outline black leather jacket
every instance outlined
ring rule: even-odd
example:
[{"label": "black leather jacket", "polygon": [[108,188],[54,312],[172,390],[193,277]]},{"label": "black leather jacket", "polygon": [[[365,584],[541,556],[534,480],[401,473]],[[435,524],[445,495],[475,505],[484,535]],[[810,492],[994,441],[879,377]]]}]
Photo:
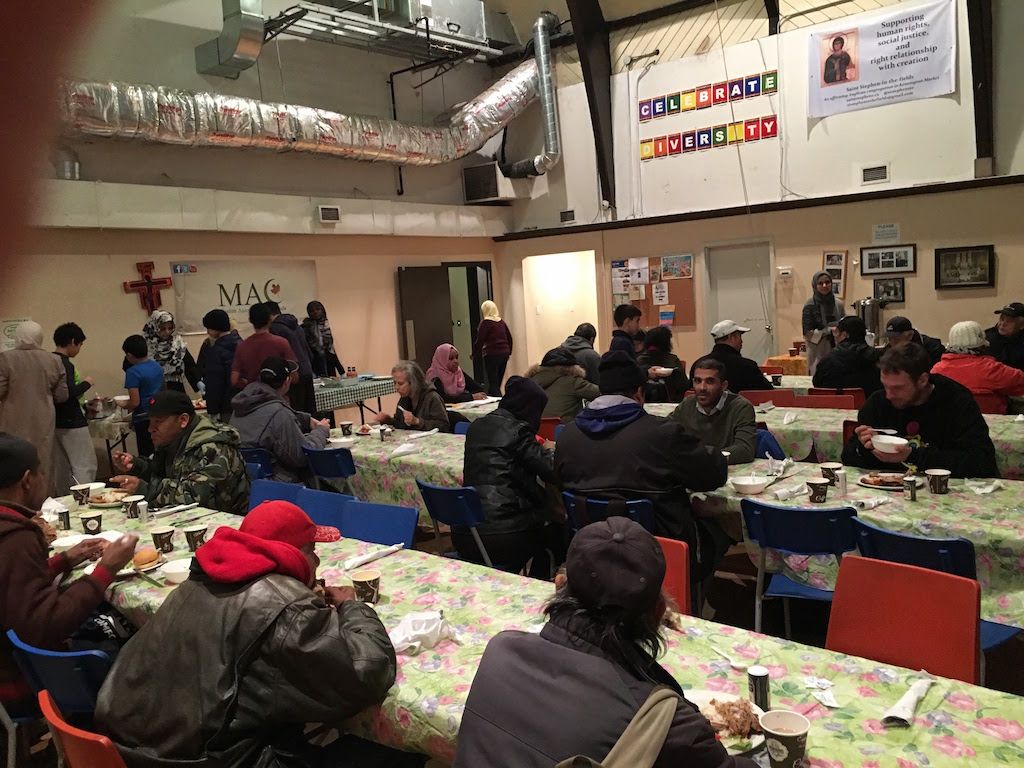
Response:
[{"label": "black leather jacket", "polygon": [[464,463],[464,485],[476,487],[488,521],[478,529],[482,535],[525,531],[543,524],[549,518],[544,512],[546,500],[537,479],[554,483],[553,453],[537,443],[534,432],[528,424],[501,408],[471,423],[466,439]]},{"label": "black leather jacket", "polygon": [[170,595],[153,618],[122,649],[101,690],[96,707],[96,723],[117,745],[130,768],[307,768],[301,731],[307,722],[338,722],[383,699],[396,679],[396,657],[385,629],[372,609],[359,602],[344,602],[336,611],[301,582],[285,575],[272,574],[248,583],[226,584],[210,581],[193,560],[193,575]]}]

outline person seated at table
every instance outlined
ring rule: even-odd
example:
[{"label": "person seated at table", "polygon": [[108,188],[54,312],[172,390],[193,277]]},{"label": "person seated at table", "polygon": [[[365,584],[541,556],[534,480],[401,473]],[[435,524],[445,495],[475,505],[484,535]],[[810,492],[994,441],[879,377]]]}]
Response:
[{"label": "person seated at table", "polygon": [[391,425],[396,429],[427,431],[434,429],[448,433],[451,429],[444,402],[434,386],[426,381],[423,371],[415,362],[402,360],[396,363],[391,372],[397,393],[400,398],[394,415],[379,413],[376,418],[378,424]]},{"label": "person seated at table", "polygon": [[583,409],[583,400],[594,400],[600,393],[598,386],[586,380],[584,369],[578,365],[572,352],[563,347],[556,347],[545,354],[540,364],[532,366],[525,376],[535,382],[546,394],[546,404],[543,410],[543,417],[558,417],[564,424],[570,421]]},{"label": "person seated at table", "polygon": [[300,508],[286,501],[267,501],[252,509],[237,530],[223,525],[195,554],[188,579],[168,594],[159,609],[122,651],[100,690],[95,713],[97,728],[113,740],[129,768],[164,766],[420,766],[425,759],[344,735],[326,748],[309,744],[302,733],[307,722],[338,723],[382,701],[396,679],[396,655],[386,630],[372,608],[356,599],[351,587],[325,587],[320,595],[314,589],[319,559],[315,544],[339,540],[338,529],[316,526]]},{"label": "person seated at table", "polygon": [[293,363],[274,356],[264,360],[259,381],[251,383],[232,399],[233,415],[229,424],[238,431],[241,448],[263,448],[269,452],[273,461],[273,471],[271,479],[283,482],[298,483],[310,478],[308,463],[303,447],[322,450],[326,445],[330,432],[329,421],[313,419],[308,413],[294,411],[286,398],[297,366]]},{"label": "person seated at table", "polygon": [[645,401],[650,402],[679,402],[690,387],[690,383],[679,359],[673,352],[671,329],[665,326],[658,326],[647,332],[644,342],[644,348],[637,358],[639,364],[650,369],[662,368],[671,371],[648,382],[645,389]]},{"label": "person seated at table", "polygon": [[560,345],[573,353],[577,365],[584,369],[587,380],[596,385],[598,384],[598,366],[600,362],[600,354],[594,350],[594,345],[597,335],[596,328],[590,323],[581,323],[572,334]]},{"label": "person seated at table", "polygon": [[[532,559],[530,575],[539,578],[550,578],[564,551],[564,527],[554,525],[543,483],[555,483],[552,444],[540,445],[536,438],[548,396],[536,382],[528,378],[513,376],[507,380],[504,395],[496,410],[471,422],[465,441],[463,483],[477,489],[487,520],[477,530],[494,566],[517,574]],[[452,540],[461,557],[482,564],[482,556],[469,530],[456,528],[452,533]]]},{"label": "person seated at table", "polygon": [[[24,642],[49,650],[66,650],[68,640],[104,601],[105,590],[113,583],[116,573],[133,558],[137,535],[125,535],[112,542],[99,538],[87,538],[63,552],[48,556],[48,545],[41,528],[34,520],[48,493],[48,482],[36,447],[27,441],[7,433],[0,433],[0,584],[3,588],[0,603],[0,701],[12,716],[28,715],[36,711],[35,698],[22,678],[12,657],[6,631],[13,629]],[[98,563],[92,573],[76,579],[65,588],[57,588],[55,580],[85,561],[97,559]]]},{"label": "person seated at table", "polygon": [[986,339],[989,343],[989,352],[997,361],[1020,370],[1024,371],[1024,303],[1018,302],[1012,302],[994,312],[1000,318],[993,327],[986,329],[985,333]]},{"label": "person seated at table", "polygon": [[431,364],[426,373],[426,378],[447,403],[459,403],[486,399],[487,395],[483,387],[461,368],[459,351],[453,344],[443,343],[436,348],[432,358]]},{"label": "person seated at table", "polygon": [[654,764],[658,768],[753,768],[757,764],[746,758],[729,756],[705,717],[686,698],[681,685],[656,661],[666,642],[661,627],[667,605],[660,588],[667,568],[661,548],[653,536],[628,518],[615,517],[583,527],[575,536],[568,550],[565,579],[545,608],[547,620],[539,634],[517,630],[501,631],[489,641],[476,671],[462,716],[453,768],[476,768],[484,766],[514,766],[518,768],[547,768],[578,755],[603,760],[656,686],[668,686],[678,697],[672,722]]},{"label": "person seated at table", "polygon": [[144,456],[152,455],[154,449],[149,429],[149,404],[153,397],[164,388],[163,368],[155,361],[150,359],[146,339],[140,335],[132,335],[125,339],[122,346],[126,361],[129,365],[125,372],[125,388],[128,392],[129,402],[126,407],[132,414],[132,423],[139,453]]},{"label": "person seated at table", "polygon": [[593,401],[562,431],[556,444],[555,465],[562,488],[579,496],[618,500],[648,499],[653,503],[656,535],[687,541],[690,548],[694,584],[714,574],[714,567],[729,545],[729,540],[718,524],[710,519],[694,519],[687,491],[707,491],[723,486],[727,477],[727,462],[719,450],[703,445],[697,437],[688,434],[680,422],[647,413],[644,409],[643,385],[646,379],[640,366],[622,350],[605,354],[599,367],[601,396]]},{"label": "person seated at table", "polygon": [[214,308],[203,317],[203,325],[207,332],[209,343],[200,354],[200,364],[206,389],[205,396],[207,407],[207,413],[222,420],[229,420],[231,413],[231,398],[234,393],[231,383],[231,372],[236,351],[242,340],[237,331],[231,328],[229,315],[223,310]]},{"label": "person seated at table", "polygon": [[980,325],[974,321],[965,321],[953,325],[950,331],[946,350],[939,362],[932,367],[932,373],[944,375],[968,388],[972,393],[996,395],[1002,400],[1004,414],[1010,397],[1024,396],[1024,371],[1005,365],[987,355],[988,342]]},{"label": "person seated at table", "polygon": [[191,400],[184,393],[174,390],[165,390],[152,397],[149,408],[149,431],[155,447],[155,453],[148,459],[117,451],[112,454],[114,470],[119,474],[110,479],[129,493],[145,495],[151,508],[191,503],[229,513],[246,514],[250,485],[239,447],[239,434],[232,426],[215,422],[205,415],[198,415]]},{"label": "person seated at table", "polygon": [[[856,431],[844,447],[842,458],[843,464],[870,469],[887,469],[891,471],[904,471],[905,465],[912,465],[918,470],[946,468],[956,477],[999,477],[995,451],[986,422],[969,390],[962,385],[942,375],[930,373],[931,361],[928,352],[916,342],[899,343],[884,353],[880,361],[882,389],[871,395],[860,409]],[[893,429],[909,440],[909,444],[892,453],[881,452],[873,446],[873,428]]]},{"label": "person seated at table", "polygon": [[813,377],[814,387],[830,388],[863,389],[867,396],[882,388],[878,363],[882,353],[866,344],[866,325],[862,319],[856,316],[846,316],[839,321],[832,332],[837,345],[830,353],[819,361]]},{"label": "person seated at table", "polygon": [[[756,362],[741,355],[743,344],[743,335],[751,330],[730,320],[723,320],[712,327],[711,334],[715,342],[712,350],[704,357],[711,357],[725,364],[730,390],[736,392],[751,390],[773,390],[771,382],[767,379]],[[690,380],[694,377],[695,363],[690,370]]]},{"label": "person seated at table", "polygon": [[729,453],[727,464],[739,464],[751,462],[755,457],[757,440],[755,411],[751,403],[744,398],[730,391],[724,364],[712,357],[705,357],[695,362],[692,386],[695,393],[678,405],[669,418],[680,423],[689,434],[697,437],[704,444]]},{"label": "person seated at table", "polygon": [[908,318],[901,316],[895,316],[886,323],[886,333],[888,341],[884,351],[904,343],[913,342],[923,347],[927,353],[933,365],[940,361],[945,349],[940,340],[923,334],[914,328],[912,323]]},{"label": "person seated at table", "polygon": [[616,307],[613,314],[614,326],[608,352],[619,350],[625,352],[631,357],[635,359],[637,355],[634,342],[634,338],[640,329],[642,311],[633,304],[623,304]]}]

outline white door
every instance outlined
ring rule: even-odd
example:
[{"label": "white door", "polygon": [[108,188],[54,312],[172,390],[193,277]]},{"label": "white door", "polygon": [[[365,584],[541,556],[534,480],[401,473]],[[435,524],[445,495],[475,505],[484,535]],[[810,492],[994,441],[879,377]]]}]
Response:
[{"label": "white door", "polygon": [[706,320],[708,329],[721,320],[730,319],[752,330],[744,336],[743,355],[760,363],[767,357],[775,354],[776,345],[773,333],[773,320],[774,314],[769,243],[748,244],[710,247],[705,250],[709,285]]}]

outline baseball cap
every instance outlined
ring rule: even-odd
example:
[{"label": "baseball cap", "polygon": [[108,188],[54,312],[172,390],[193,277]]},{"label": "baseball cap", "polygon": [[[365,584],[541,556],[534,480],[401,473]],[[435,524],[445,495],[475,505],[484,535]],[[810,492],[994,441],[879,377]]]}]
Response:
[{"label": "baseball cap", "polygon": [[651,609],[655,605],[661,590],[666,568],[663,552],[654,537],[640,525],[625,517],[615,516],[583,527],[573,539],[567,554],[566,571],[569,587],[573,595],[588,608],[599,609],[615,607],[638,614]]},{"label": "baseball cap", "polygon": [[712,337],[716,340],[727,336],[737,331],[744,333],[748,332],[752,329],[744,327],[731,320],[723,320],[713,326],[711,333]]},{"label": "baseball cap", "polygon": [[265,358],[262,364],[259,373],[261,381],[271,386],[280,387],[288,377],[292,373],[298,369],[297,363],[275,356]]},{"label": "baseball cap", "polygon": [[195,415],[195,409],[191,399],[185,393],[175,390],[164,390],[159,392],[150,400],[149,415],[159,417],[186,414]]},{"label": "baseball cap", "polygon": [[995,311],[994,314],[999,315],[1006,315],[1020,318],[1024,317],[1024,303],[1018,302],[1012,302],[1000,309]]},{"label": "baseball cap", "polygon": [[261,539],[284,542],[300,549],[307,544],[315,542],[333,542],[341,539],[340,531],[334,527],[316,525],[302,509],[290,502],[279,500],[263,502],[250,510],[243,520],[238,530]]},{"label": "baseball cap", "polygon": [[914,330],[912,323],[908,318],[901,316],[895,316],[888,321],[885,329],[887,334],[896,334]]},{"label": "baseball cap", "polygon": [[647,378],[643,370],[632,356],[622,350],[615,350],[604,354],[601,359],[598,368],[599,389],[602,394],[629,392],[633,392],[645,382]]}]

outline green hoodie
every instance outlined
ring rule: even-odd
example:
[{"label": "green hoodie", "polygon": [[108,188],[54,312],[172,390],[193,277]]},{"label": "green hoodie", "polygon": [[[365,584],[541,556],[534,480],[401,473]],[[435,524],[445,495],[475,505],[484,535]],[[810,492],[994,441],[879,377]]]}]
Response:
[{"label": "green hoodie", "polygon": [[237,431],[228,425],[212,422],[207,415],[197,415],[178,441],[172,445],[157,449],[151,459],[134,458],[132,473],[142,478],[137,493],[145,495],[152,507],[198,502],[200,506],[225,512],[244,515],[247,510],[250,485],[244,462],[238,449],[239,439]]}]

